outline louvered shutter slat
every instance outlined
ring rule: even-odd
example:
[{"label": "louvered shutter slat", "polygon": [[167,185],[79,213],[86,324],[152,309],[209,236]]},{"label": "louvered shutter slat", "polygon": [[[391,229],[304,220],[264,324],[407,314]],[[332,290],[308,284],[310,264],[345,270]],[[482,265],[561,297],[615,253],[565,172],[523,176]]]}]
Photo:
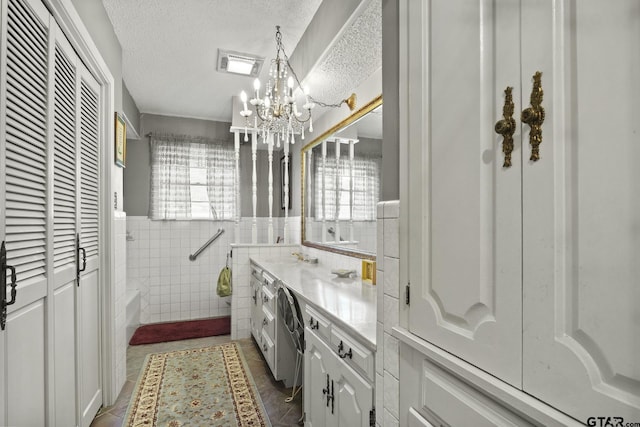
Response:
[{"label": "louvered shutter slat", "polygon": [[11,36],[14,40],[8,51],[17,55],[21,55],[29,60],[20,65],[28,67],[40,66],[46,69],[47,52],[39,49],[40,45],[46,45],[46,43],[39,43],[30,38],[30,33],[24,30],[13,20],[12,25],[8,27],[8,36]]},{"label": "louvered shutter slat", "polygon": [[8,1],[7,37],[6,42],[7,55],[6,94],[6,169],[5,173],[6,189],[6,217],[5,221],[8,263],[15,266],[21,283],[26,279],[44,277],[45,269],[46,222],[45,218],[46,208],[46,167],[47,51],[47,30],[28,7],[14,0]]},{"label": "louvered shutter slat", "polygon": [[[15,73],[15,81],[22,84],[19,86],[14,86],[8,93],[15,96],[19,99],[22,99],[23,94],[28,96],[24,100],[31,103],[31,97],[35,99],[46,99],[46,87],[42,86],[42,83],[32,77],[35,70],[34,69],[21,67],[21,66],[15,62],[24,59],[21,57],[16,57],[10,51],[7,56],[8,66],[8,71]],[[45,111],[45,107],[36,103],[32,103],[32,107],[43,112]]]},{"label": "louvered shutter slat", "polygon": [[85,248],[88,257],[94,257],[98,255],[98,234],[99,230],[98,219],[99,210],[97,201],[99,192],[99,179],[98,172],[99,168],[98,153],[98,96],[89,85],[82,81],[80,102],[81,108],[80,135],[81,144],[80,149],[80,166],[81,214],[81,246]]},{"label": "louvered shutter slat", "polygon": [[75,69],[61,49],[56,45],[55,52],[54,77],[55,82],[54,87],[54,211],[53,262],[55,270],[75,263],[76,239],[76,165],[75,142]]}]

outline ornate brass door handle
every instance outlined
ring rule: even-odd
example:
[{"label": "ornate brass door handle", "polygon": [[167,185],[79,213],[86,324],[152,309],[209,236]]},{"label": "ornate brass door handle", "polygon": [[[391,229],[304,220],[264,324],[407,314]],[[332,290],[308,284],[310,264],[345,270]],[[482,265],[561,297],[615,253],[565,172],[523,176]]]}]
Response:
[{"label": "ornate brass door handle", "polygon": [[523,110],[521,117],[522,121],[530,126],[530,143],[532,148],[530,160],[535,162],[540,159],[539,151],[539,147],[542,141],[542,127],[545,117],[545,110],[541,105],[543,98],[543,91],[541,85],[541,77],[542,73],[538,71],[533,76],[534,83],[530,99],[531,106]]},{"label": "ornate brass door handle", "polygon": [[514,109],[514,104],[512,98],[512,87],[507,87],[505,90],[505,101],[503,109],[503,119],[499,120],[495,125],[495,132],[503,136],[503,143],[502,150],[504,154],[504,160],[503,167],[507,168],[511,166],[511,154],[514,148],[513,135],[515,131],[516,123],[513,117]]}]

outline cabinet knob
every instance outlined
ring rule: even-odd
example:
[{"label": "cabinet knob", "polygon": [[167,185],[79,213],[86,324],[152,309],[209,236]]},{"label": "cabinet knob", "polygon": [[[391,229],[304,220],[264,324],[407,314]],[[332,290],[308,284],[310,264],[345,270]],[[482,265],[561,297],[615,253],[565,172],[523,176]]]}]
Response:
[{"label": "cabinet knob", "polygon": [[268,322],[266,318],[264,318],[262,324],[264,325],[262,326],[267,326]]},{"label": "cabinet knob", "polygon": [[514,105],[512,97],[512,87],[507,87],[505,90],[505,101],[503,109],[503,118],[495,124],[495,132],[503,136],[502,150],[504,154],[504,160],[503,167],[507,168],[511,166],[511,156],[514,146],[513,137],[516,127],[516,123],[513,117],[514,109]]},{"label": "cabinet knob", "polygon": [[539,147],[542,142],[542,127],[545,117],[545,111],[541,104],[543,99],[543,90],[541,84],[541,72],[538,71],[534,74],[533,79],[534,83],[530,99],[531,106],[522,111],[521,118],[522,121],[530,126],[530,132],[529,139],[531,146],[531,153],[530,160],[535,162],[540,159],[539,151]]}]

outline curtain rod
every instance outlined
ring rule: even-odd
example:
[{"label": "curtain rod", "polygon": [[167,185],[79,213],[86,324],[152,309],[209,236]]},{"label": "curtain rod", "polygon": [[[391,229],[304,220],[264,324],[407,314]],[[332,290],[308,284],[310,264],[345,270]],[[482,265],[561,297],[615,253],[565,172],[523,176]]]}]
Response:
[{"label": "curtain rod", "polygon": [[155,137],[161,139],[180,139],[188,141],[197,142],[223,143],[228,143],[233,142],[229,139],[213,138],[201,136],[195,136],[184,134],[161,133],[149,132],[144,137]]}]

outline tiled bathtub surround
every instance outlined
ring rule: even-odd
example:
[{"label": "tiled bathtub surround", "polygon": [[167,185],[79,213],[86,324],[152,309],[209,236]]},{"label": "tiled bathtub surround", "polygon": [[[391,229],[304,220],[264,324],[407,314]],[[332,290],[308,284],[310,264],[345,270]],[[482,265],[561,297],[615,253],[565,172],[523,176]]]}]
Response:
[{"label": "tiled bathtub surround", "polygon": [[[230,251],[230,244],[235,242],[236,224],[232,221],[151,221],[146,217],[127,217],[126,265],[127,279],[141,291],[141,323],[152,323],[231,315],[230,297],[221,298],[216,295],[217,278],[226,261],[226,256]],[[252,218],[242,218],[240,225],[240,241],[251,242]],[[204,244],[221,227],[225,232],[192,262],[188,257]],[[289,237],[299,242],[300,217],[291,217],[288,221]],[[257,218],[258,241],[266,242],[268,234],[268,218]],[[274,236],[284,236],[284,218],[274,218]]]},{"label": "tiled bathtub surround", "polygon": [[399,359],[398,340],[391,335],[391,329],[399,323],[400,286],[399,279],[399,201],[379,202],[377,209],[377,238],[378,242],[377,263],[378,300],[377,320],[376,385],[376,422],[377,426],[393,427],[399,425]]}]

